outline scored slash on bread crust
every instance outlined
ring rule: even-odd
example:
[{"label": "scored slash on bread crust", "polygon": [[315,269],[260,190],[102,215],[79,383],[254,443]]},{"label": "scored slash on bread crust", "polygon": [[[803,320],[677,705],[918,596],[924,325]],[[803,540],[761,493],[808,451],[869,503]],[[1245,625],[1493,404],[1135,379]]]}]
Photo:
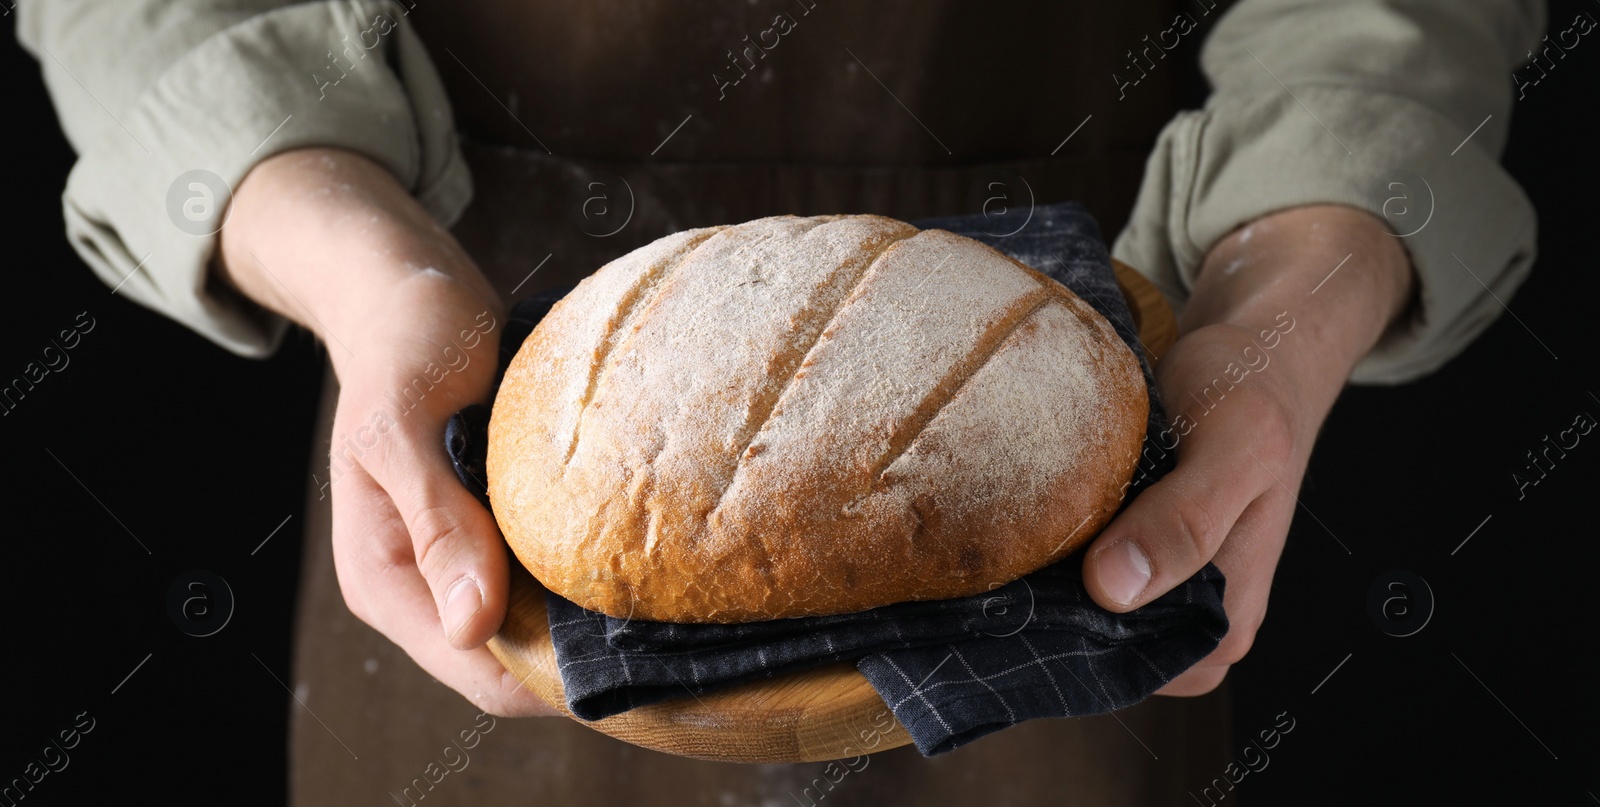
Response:
[{"label": "scored slash on bread crust", "polygon": [[897,602],[978,594],[1060,559],[1087,542],[1114,513],[1143,441],[1149,399],[1138,362],[1104,318],[1060,284],[977,241],[876,216],[782,217],[670,235],[605,265],[552,308],[510,363],[492,412],[488,459],[490,497],[501,528],[518,559],[549,589],[583,607],[615,616],[674,622],[737,622],[856,611]]}]

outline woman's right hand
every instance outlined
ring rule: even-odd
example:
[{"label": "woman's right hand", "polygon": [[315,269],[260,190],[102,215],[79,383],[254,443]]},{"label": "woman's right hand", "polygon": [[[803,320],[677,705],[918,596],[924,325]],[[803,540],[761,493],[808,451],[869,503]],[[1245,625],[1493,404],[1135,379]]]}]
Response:
[{"label": "woman's right hand", "polygon": [[499,629],[507,608],[510,559],[493,516],[459,483],[443,447],[444,425],[452,413],[469,404],[487,402],[497,364],[505,304],[451,235],[433,220],[387,170],[360,155],[336,149],[308,148],[282,153],[260,163],[241,181],[220,239],[219,272],[246,296],[310,329],[325,343],[340,386],[324,493],[332,497],[332,537],[336,571],[345,601],[355,615],[390,638],[428,672],[488,713],[505,716],[557,715],[499,663],[483,644]]}]

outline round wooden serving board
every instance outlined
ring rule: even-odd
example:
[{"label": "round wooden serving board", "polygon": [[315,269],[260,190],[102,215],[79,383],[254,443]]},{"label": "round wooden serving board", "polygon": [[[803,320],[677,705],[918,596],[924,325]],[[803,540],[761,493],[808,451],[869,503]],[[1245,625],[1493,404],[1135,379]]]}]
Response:
[{"label": "round wooden serving board", "polygon": [[[746,683],[699,697],[687,697],[640,707],[587,725],[608,735],[639,746],[683,756],[718,761],[754,763],[786,763],[823,761],[856,756],[864,738],[879,735],[874,751],[903,746],[912,740],[868,682],[850,663],[840,662],[772,679]],[[546,703],[570,717],[549,631],[544,588],[518,564],[513,564],[508,613],[499,633],[487,644],[492,653]],[[1133,312],[1141,341],[1153,363],[1178,336],[1174,316],[1159,290],[1128,266],[1113,260],[1117,278]]]}]

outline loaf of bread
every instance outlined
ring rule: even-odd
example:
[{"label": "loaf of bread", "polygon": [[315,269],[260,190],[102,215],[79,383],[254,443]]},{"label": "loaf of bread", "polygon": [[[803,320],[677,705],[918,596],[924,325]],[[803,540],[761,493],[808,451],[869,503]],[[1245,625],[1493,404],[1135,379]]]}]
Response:
[{"label": "loaf of bread", "polygon": [[609,263],[554,306],[517,352],[502,382],[491,416],[487,471],[493,511],[515,555],[547,588],[581,606],[613,616],[670,622],[729,623],[856,611],[903,601],[959,597],[987,591],[1062,558],[1091,538],[1115,511],[1138,458],[1147,420],[1147,390],[1136,358],[1101,316],[1059,283],[977,241],[876,216],[775,217],[676,233]]}]

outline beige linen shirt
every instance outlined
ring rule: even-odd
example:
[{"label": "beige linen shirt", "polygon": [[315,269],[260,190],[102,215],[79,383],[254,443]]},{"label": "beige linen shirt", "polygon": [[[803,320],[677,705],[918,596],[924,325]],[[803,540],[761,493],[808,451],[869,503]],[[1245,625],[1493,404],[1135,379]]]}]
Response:
[{"label": "beige linen shirt", "polygon": [[[1242,0],[1217,22],[1202,50],[1202,65],[1214,91],[1202,110],[1181,113],[1160,132],[1128,225],[1115,240],[1113,254],[1153,278],[1180,309],[1209,245],[1230,231],[1274,210],[1312,203],[1343,203],[1395,220],[1396,205],[1427,205],[1426,225],[1402,234],[1420,281],[1420,306],[1355,369],[1356,382],[1398,383],[1431,372],[1458,353],[1491,323],[1534,263],[1536,224],[1531,203],[1499,164],[1513,103],[1511,73],[1540,43],[1546,16],[1538,0]],[[79,156],[62,199],[68,235],[79,254],[109,286],[243,356],[264,357],[276,350],[288,324],[215,281],[207,269],[216,247],[214,215],[251,166],[276,152],[312,145],[339,146],[366,154],[394,172],[442,224],[453,224],[473,194],[442,83],[402,4],[388,0],[325,0],[292,4],[277,0],[21,0],[18,38],[39,60],[65,132]]]}]

